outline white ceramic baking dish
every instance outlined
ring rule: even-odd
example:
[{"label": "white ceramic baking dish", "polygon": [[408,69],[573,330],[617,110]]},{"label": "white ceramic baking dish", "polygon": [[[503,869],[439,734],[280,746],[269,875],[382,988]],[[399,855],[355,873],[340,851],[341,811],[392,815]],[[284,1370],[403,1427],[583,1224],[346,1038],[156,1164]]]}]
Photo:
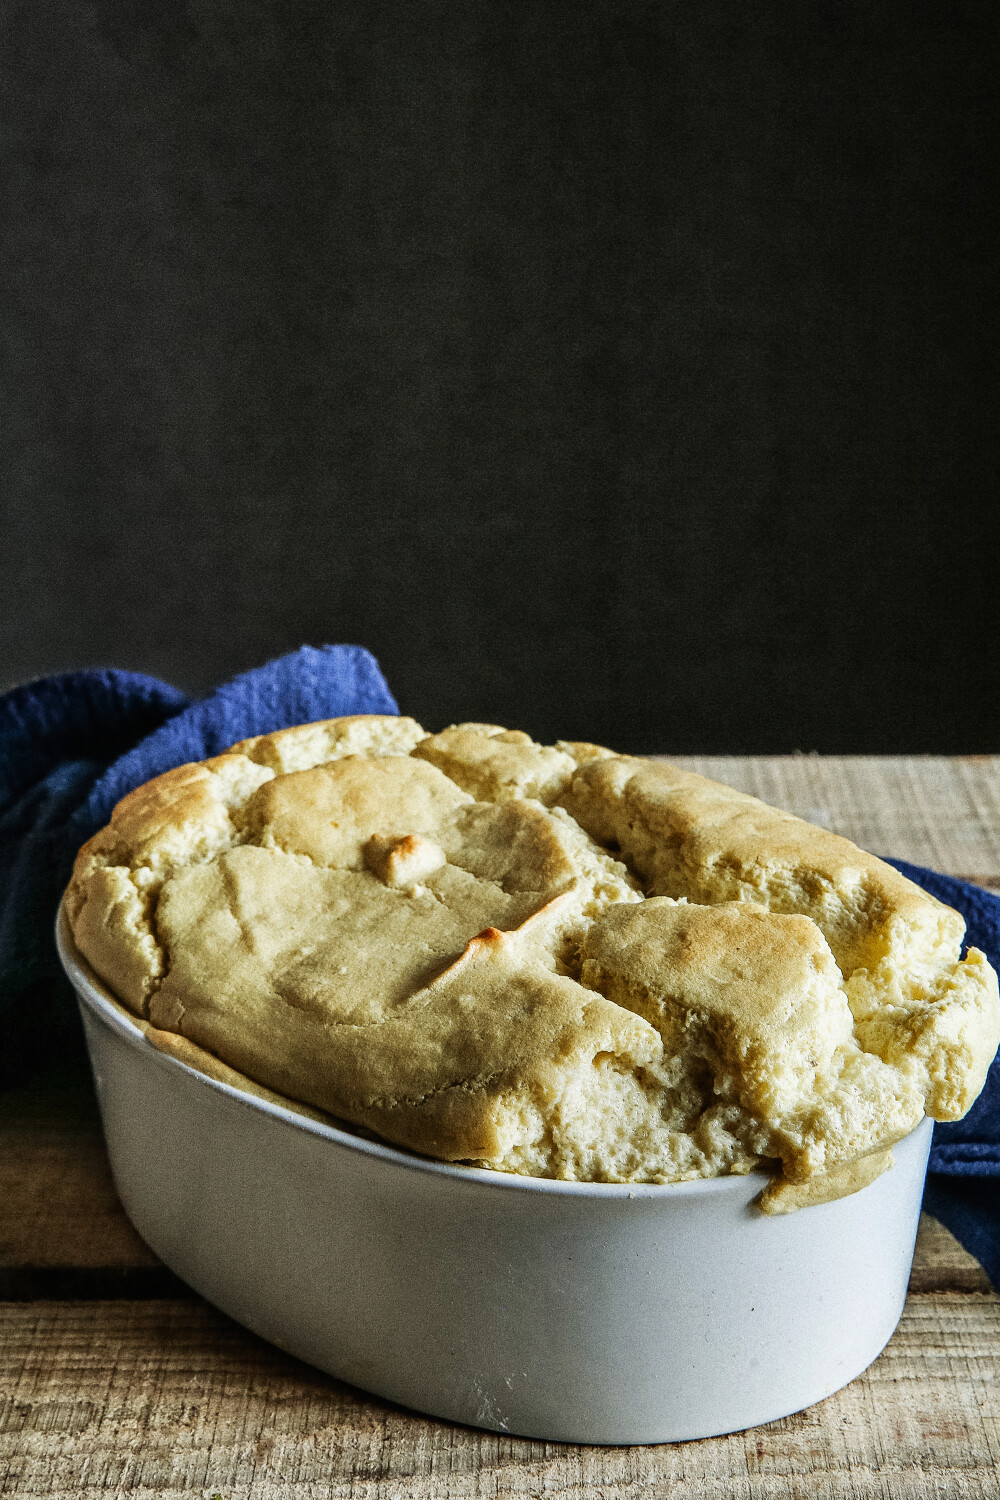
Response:
[{"label": "white ceramic baking dish", "polygon": [[61,916],[57,934],[62,961],[79,997],[115,1183],[131,1221],[165,1263],[213,1304],[281,1348],[354,1385],[441,1418],[541,1439],[607,1444],[646,1444],[720,1434],[776,1419],[819,1401],[865,1369],[887,1343],[902,1313],[932,1129],[928,1119],[894,1149],[896,1167],[854,1196],[780,1217],[765,1217],[753,1204],[766,1179],[760,1174],[669,1185],[582,1184],[533,1179],[437,1163],[313,1120],[211,1079],[159,1051],[89,975]]}]

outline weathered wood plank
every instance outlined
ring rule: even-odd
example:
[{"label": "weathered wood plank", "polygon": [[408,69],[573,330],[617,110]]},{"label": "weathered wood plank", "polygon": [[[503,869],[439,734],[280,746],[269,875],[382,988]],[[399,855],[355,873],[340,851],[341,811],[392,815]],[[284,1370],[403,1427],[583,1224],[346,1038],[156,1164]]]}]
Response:
[{"label": "weathered wood plank", "polygon": [[992,1288],[986,1273],[975,1258],[968,1253],[945,1226],[926,1214],[921,1213],[909,1286],[910,1293],[953,1292],[990,1292]]},{"label": "weathered wood plank", "polygon": [[0,1267],[51,1268],[155,1267],[160,1263],[125,1218],[116,1194],[107,1161],[93,1089],[87,1075],[70,1073],[54,1075],[26,1087],[0,1094]]},{"label": "weathered wood plank", "polygon": [[628,1497],[720,1497],[908,1500],[938,1492],[960,1500],[1000,1496],[1000,1297],[959,1294],[913,1297],[889,1349],[863,1377],[809,1411],[736,1436],[653,1448],[601,1449],[542,1443],[476,1432],[411,1414],[338,1383],[282,1355],[200,1303],[39,1304],[0,1308],[0,1494],[88,1500],[127,1494],[136,1497],[224,1496],[224,1500],[420,1500],[503,1496]]}]

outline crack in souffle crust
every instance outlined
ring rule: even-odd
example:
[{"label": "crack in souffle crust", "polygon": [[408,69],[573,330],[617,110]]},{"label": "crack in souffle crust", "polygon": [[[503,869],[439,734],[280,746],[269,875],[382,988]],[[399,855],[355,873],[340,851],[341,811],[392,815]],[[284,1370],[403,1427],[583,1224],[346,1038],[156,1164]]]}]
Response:
[{"label": "crack in souffle crust", "polygon": [[890,1148],[923,1118],[959,1119],[979,1094],[1000,1035],[996,974],[975,948],[962,960],[963,918],[849,841],[695,774],[575,741],[542,747],[522,732],[474,722],[429,735],[408,717],[350,716],[243,741],[221,756],[172,770],[130,793],[78,855],[64,904],[78,950],[157,1044],[207,1072],[285,1097],[434,1158],[531,1175],[604,1182],[664,1182],[774,1168],[760,1206],[779,1213],[858,1190],[891,1164]]}]

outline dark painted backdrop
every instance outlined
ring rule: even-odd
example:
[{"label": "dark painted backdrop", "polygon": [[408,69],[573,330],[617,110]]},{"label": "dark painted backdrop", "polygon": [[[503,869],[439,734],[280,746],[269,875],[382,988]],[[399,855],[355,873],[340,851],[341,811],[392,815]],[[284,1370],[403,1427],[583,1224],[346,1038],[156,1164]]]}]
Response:
[{"label": "dark painted backdrop", "polygon": [[999,6],[976,3],[840,4],[501,0],[2,0],[3,428],[0,685],[67,666],[111,663],[153,671],[195,690],[303,641],[362,641],[378,654],[403,707],[436,728],[457,717],[482,717],[639,750],[960,750],[1000,748],[995,605],[996,178]]}]

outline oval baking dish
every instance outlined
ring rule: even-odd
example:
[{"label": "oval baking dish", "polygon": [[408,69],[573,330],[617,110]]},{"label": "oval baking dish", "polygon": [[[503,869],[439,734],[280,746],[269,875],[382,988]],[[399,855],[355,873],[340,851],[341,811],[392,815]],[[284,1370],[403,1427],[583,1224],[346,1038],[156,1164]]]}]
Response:
[{"label": "oval baking dish", "polygon": [[825,1397],[864,1370],[884,1347],[902,1314],[933,1125],[929,1118],[894,1148],[895,1167],[857,1194],[781,1216],[765,1217],[753,1203],[767,1179],[762,1173],[665,1185],[610,1185],[522,1177],[438,1163],[322,1123],[214,1080],[159,1051],[92,979],[59,912],[59,954],[79,998],[114,1178],[129,1219],[166,1264],[213,1304],[272,1343],[343,1380],[434,1416],[528,1437],[584,1443],[645,1444],[719,1435],[789,1415]]}]

